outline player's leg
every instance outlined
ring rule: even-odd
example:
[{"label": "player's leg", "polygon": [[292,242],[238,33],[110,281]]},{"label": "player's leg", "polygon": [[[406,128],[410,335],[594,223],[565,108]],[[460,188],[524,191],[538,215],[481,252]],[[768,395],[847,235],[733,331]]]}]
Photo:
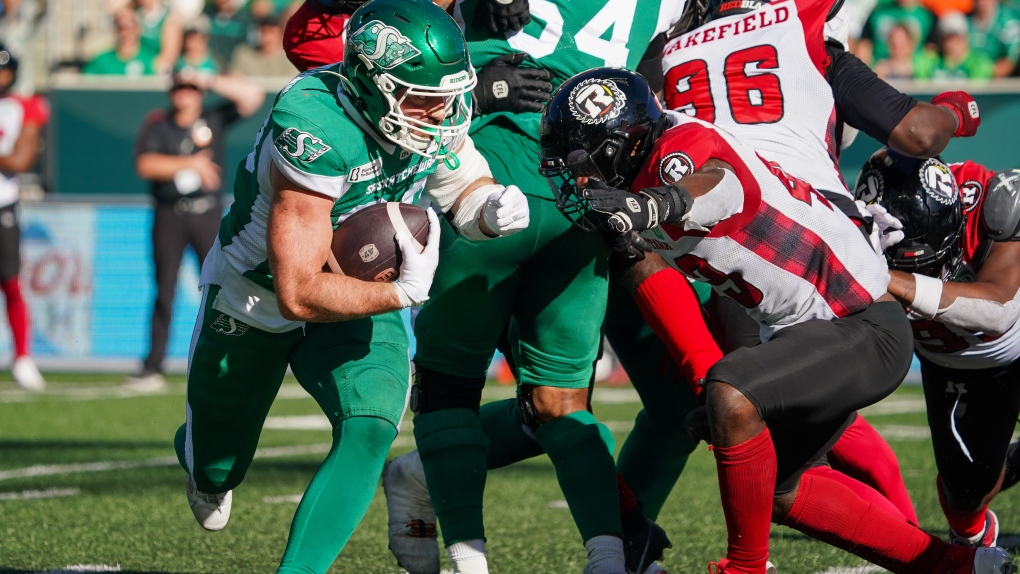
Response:
[{"label": "player's leg", "polygon": [[20,228],[17,216],[17,203],[0,208],[0,284],[5,298],[7,319],[10,326],[14,349],[12,375],[17,385],[27,390],[41,390],[45,388],[45,382],[31,357],[30,350],[31,339],[29,310],[23,295],[19,280],[20,268]]},{"label": "player's leg", "polygon": [[[189,359],[186,411],[186,423],[177,430],[175,447],[179,461],[189,474],[189,494],[196,516],[206,529],[218,529],[224,526],[227,516],[215,517],[217,502],[211,499],[199,500],[200,494],[210,498],[227,493],[241,482],[253,458],[263,424],[285,374],[291,350],[303,338],[300,329],[282,333],[272,333],[260,330],[212,308],[221,287],[212,285],[205,288],[199,314],[193,334]],[[209,504],[205,520],[197,512]]]},{"label": "player's leg", "polygon": [[607,295],[608,248],[604,240],[572,226],[559,214],[552,200],[536,199],[530,203],[532,223],[543,230],[539,248],[522,270],[524,277],[514,314],[518,336],[513,352],[520,378],[519,406],[539,443],[553,462],[560,485],[589,553],[589,572],[622,571],[622,546],[615,464],[613,460],[614,442],[611,432],[588,411],[588,387],[599,345]]},{"label": "player's leg", "polygon": [[[893,391],[907,371],[911,354],[909,327],[900,307],[894,303],[878,303],[855,315],[831,321],[812,321],[783,329],[769,341],[757,347],[735,351],[714,366],[708,378],[727,380],[753,401],[774,432],[776,459],[776,497],[773,502],[773,519],[899,573],[944,572],[964,574],[972,571],[975,554],[969,549],[957,549],[906,522],[900,514],[889,514],[831,477],[803,473],[809,465],[834,444],[841,431],[851,422],[851,412],[883,398]],[[739,563],[726,571],[761,572],[761,566],[749,568]],[[819,443],[818,437],[831,436],[828,442]],[[741,530],[730,528],[730,534],[741,534]],[[744,520],[739,507],[734,514]],[[724,499],[724,506],[733,504]]]},{"label": "player's leg", "polygon": [[901,475],[898,461],[890,446],[862,416],[858,416],[855,420],[844,432],[840,439],[829,453],[828,460],[832,468],[869,486],[879,492],[891,502],[906,519],[914,525],[918,524],[917,516]]},{"label": "player's leg", "polygon": [[395,312],[355,321],[308,325],[305,338],[293,353],[291,366],[300,383],[315,399],[333,427],[331,450],[311,481],[297,509],[278,573],[322,574],[328,570],[364,516],[375,494],[386,458],[406,406],[409,383],[408,343],[401,316]]},{"label": "player's leg", "polygon": [[[488,442],[479,422],[478,410],[487,370],[498,340],[507,323],[518,292],[520,262],[528,257],[535,243],[535,229],[530,228],[512,236],[493,241],[473,242],[456,235],[444,220],[439,267],[428,300],[414,321],[417,346],[415,358],[415,382],[413,390],[414,432],[431,499],[446,543],[466,571],[470,564],[483,563],[484,529],[482,515],[482,503],[486,474]],[[400,526],[420,517],[405,516],[391,505],[391,548],[404,567],[417,570],[418,559],[408,548],[415,540],[398,540]],[[397,489],[387,472],[387,493]]]},{"label": "player's leg", "polygon": [[196,255],[200,267],[214,244],[222,217],[222,211],[217,203],[215,207],[204,213],[191,215],[188,219],[188,243]]},{"label": "player's leg", "polygon": [[1016,363],[1003,367],[975,370],[949,369],[921,359],[922,377],[936,463],[939,473],[937,484],[940,502],[950,527],[950,540],[957,544],[976,546],[994,546],[998,532],[997,516],[987,507],[1000,488],[1007,450],[1020,408],[1020,364]]},{"label": "player's leg", "polygon": [[654,521],[686,464],[688,456],[697,446],[687,433],[684,424],[685,415],[696,406],[696,398],[665,346],[643,319],[633,299],[616,284],[611,282],[605,324],[606,335],[640,397],[644,407],[636,417],[634,427],[621,448],[616,467],[636,496],[646,517]]}]

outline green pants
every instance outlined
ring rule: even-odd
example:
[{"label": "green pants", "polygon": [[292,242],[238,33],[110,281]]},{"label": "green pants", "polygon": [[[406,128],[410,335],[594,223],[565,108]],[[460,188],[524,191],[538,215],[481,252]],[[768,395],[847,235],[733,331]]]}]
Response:
[{"label": "green pants", "polygon": [[265,420],[289,365],[304,389],[315,399],[333,427],[333,447],[298,509],[281,572],[325,572],[364,515],[375,492],[383,464],[405,408],[409,381],[408,342],[401,317],[395,312],[343,323],[313,324],[284,333],[271,333],[258,329],[211,308],[220,288],[214,285],[207,288],[193,337],[188,376],[186,421],[175,441],[179,460],[202,492],[219,493],[235,488],[243,479],[252,461]]},{"label": "green pants", "polygon": [[557,210],[545,179],[537,174],[537,142],[510,130],[491,123],[473,136],[475,144],[488,161],[497,181],[516,184],[527,194],[530,211],[530,227],[514,235],[489,241],[470,241],[456,235],[444,220],[439,264],[428,301],[417,316],[414,329],[417,340],[416,365],[459,377],[477,379],[482,384],[500,337],[513,316],[519,335],[512,350],[520,375],[519,383],[582,389],[588,385],[600,340],[600,328],[605,311],[608,283],[608,245],[600,235],[585,232],[571,225]]}]

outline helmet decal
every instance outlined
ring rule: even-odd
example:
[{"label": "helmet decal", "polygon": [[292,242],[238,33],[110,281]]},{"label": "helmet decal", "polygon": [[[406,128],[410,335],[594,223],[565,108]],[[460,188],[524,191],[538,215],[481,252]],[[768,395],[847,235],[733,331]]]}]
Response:
[{"label": "helmet decal", "polygon": [[662,182],[668,184],[674,184],[678,182],[685,176],[691,174],[695,171],[695,166],[693,161],[687,153],[679,152],[674,152],[665,156],[659,163],[659,177]]},{"label": "helmet decal", "polygon": [[573,116],[584,124],[600,124],[615,118],[619,116],[626,101],[626,95],[617,86],[613,80],[597,78],[591,78],[580,83],[574,87],[569,96],[569,107]]},{"label": "helmet decal", "polygon": [[958,195],[957,185],[953,176],[948,167],[942,162],[934,158],[930,158],[923,162],[920,169],[920,176],[927,194],[940,203],[950,205],[955,201]]},{"label": "helmet decal", "polygon": [[873,203],[879,199],[881,190],[885,187],[882,173],[868,165],[861,171],[854,194],[856,198],[868,204]]},{"label": "helmet decal", "polygon": [[960,184],[961,197],[963,206],[964,213],[969,213],[979,204],[983,191],[983,185],[981,182],[971,179]]},{"label": "helmet decal", "polygon": [[421,51],[413,45],[410,39],[403,35],[396,28],[389,26],[378,20],[373,20],[364,25],[352,35],[351,40],[356,50],[373,65],[388,70],[417,56],[421,55]]}]

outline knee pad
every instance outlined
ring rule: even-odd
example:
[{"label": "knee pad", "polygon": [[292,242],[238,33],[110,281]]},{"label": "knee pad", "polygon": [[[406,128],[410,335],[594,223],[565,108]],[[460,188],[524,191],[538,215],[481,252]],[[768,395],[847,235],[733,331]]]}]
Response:
[{"label": "knee pad", "polygon": [[478,414],[484,382],[484,377],[473,378],[459,377],[442,373],[425,368],[417,367],[415,374],[413,384],[411,389],[410,408],[415,414],[425,414],[441,410],[462,408],[471,410]]}]

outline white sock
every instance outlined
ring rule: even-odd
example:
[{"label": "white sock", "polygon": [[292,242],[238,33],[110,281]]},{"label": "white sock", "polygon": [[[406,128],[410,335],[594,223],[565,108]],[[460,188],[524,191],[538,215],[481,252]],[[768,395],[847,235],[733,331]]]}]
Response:
[{"label": "white sock", "polygon": [[447,547],[456,574],[488,574],[484,540],[480,539],[454,543]]},{"label": "white sock", "polygon": [[585,571],[591,574],[618,574],[625,571],[625,562],[622,539],[618,537],[609,535],[601,535],[593,537],[584,543],[588,557],[588,565]]}]

